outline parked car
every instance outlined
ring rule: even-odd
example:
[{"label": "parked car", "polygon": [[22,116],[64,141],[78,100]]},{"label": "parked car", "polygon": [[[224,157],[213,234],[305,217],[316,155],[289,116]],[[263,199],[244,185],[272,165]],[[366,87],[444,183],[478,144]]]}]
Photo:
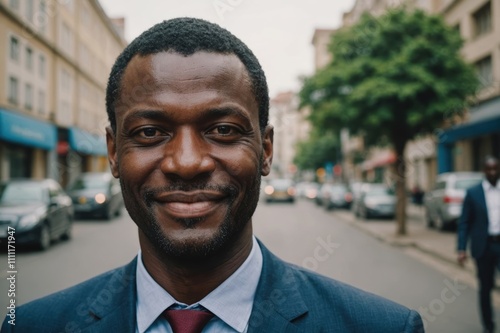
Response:
[{"label": "parked car", "polygon": [[435,185],[432,190],[427,192],[424,196],[424,202],[427,224],[430,227],[435,227],[440,230],[445,230],[455,227],[458,220],[461,214],[463,201],[467,189],[481,182],[484,177],[482,173],[478,172],[451,172],[442,174],[437,177]]},{"label": "parked car", "polygon": [[366,219],[373,217],[378,217],[393,218],[395,215],[396,201],[396,197],[391,189],[382,184],[364,184],[361,190],[360,197],[355,212],[356,216]]},{"label": "parked car", "polygon": [[330,185],[330,183],[324,183],[319,186],[317,194],[315,200],[316,205],[320,206],[324,205],[324,199]]},{"label": "parked car", "polygon": [[368,183],[366,183],[357,181],[350,183],[349,188],[352,195],[352,202],[350,207],[352,212],[356,212],[360,197],[362,192],[363,186]]},{"label": "parked car", "polygon": [[49,248],[53,240],[60,239],[66,240],[70,238],[73,223],[74,209],[70,198],[56,181],[51,179],[38,180],[28,179],[15,179],[0,183],[0,243],[6,243],[11,228],[15,229],[15,243],[21,245],[36,245],[41,251]]},{"label": "parked car", "polygon": [[267,184],[264,189],[265,197],[265,201],[269,203],[273,201],[285,201],[293,203],[295,199],[296,190],[295,189],[293,180],[289,179],[272,179]]},{"label": "parked car", "polygon": [[119,215],[123,206],[123,198],[121,192],[121,188],[118,180],[113,177],[110,173],[104,172],[102,173],[83,173],[69,186],[67,191],[73,202],[76,216],[99,216],[108,220],[115,216]]},{"label": "parked car", "polygon": [[323,206],[328,210],[335,208],[349,208],[352,202],[352,194],[349,190],[346,185],[342,184],[329,184],[326,188],[324,193],[323,202]]},{"label": "parked car", "polygon": [[300,198],[304,198],[308,199],[313,200],[316,198],[318,192],[319,186],[319,184],[314,182],[301,182],[296,185],[296,195]]}]

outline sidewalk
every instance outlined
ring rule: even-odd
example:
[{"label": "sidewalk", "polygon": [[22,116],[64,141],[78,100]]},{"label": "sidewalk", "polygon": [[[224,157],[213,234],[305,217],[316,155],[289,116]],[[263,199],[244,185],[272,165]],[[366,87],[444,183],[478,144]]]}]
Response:
[{"label": "sidewalk", "polygon": [[[378,239],[394,246],[413,247],[425,253],[450,263],[458,265],[457,263],[456,240],[457,242],[456,232],[451,231],[441,232],[435,229],[428,228],[426,224],[424,207],[408,203],[407,210],[407,235],[403,236],[397,236],[395,222],[386,220],[382,221],[373,219],[366,221],[362,219],[357,219],[350,211],[344,210],[335,210],[334,214],[358,228],[370,234]],[[469,259],[463,268],[475,276],[475,269],[473,261]]]}]

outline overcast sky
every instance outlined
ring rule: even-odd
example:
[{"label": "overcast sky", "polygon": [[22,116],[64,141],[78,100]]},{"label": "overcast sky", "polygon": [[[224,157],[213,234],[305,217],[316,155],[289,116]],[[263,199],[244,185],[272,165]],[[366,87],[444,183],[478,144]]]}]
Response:
[{"label": "overcast sky", "polygon": [[151,26],[166,19],[188,16],[202,18],[220,25],[227,29],[247,44],[257,56],[267,76],[271,97],[275,96],[278,92],[290,90],[298,91],[300,87],[298,77],[302,75],[310,75],[313,71],[313,51],[311,40],[315,28],[336,28],[340,26],[343,13],[350,10],[354,4],[354,0],[192,0],[137,0],[133,1],[113,0],[99,0],[109,17],[117,17],[122,16],[126,18],[126,37],[129,42]]}]

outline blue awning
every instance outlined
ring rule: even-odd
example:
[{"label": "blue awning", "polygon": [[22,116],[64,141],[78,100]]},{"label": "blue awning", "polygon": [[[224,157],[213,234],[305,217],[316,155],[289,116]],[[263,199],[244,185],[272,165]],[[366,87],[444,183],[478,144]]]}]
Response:
[{"label": "blue awning", "polygon": [[92,155],[107,156],[107,147],[106,142],[104,137],[91,133],[76,127],[70,127],[69,130],[69,135],[68,139],[70,147],[74,150],[80,153],[88,155]]},{"label": "blue awning", "polygon": [[470,138],[496,133],[500,133],[500,117],[492,117],[492,118],[481,120],[483,121],[478,121],[455,126],[443,132],[439,136],[439,143],[444,144],[451,144],[458,141]]},{"label": "blue awning", "polygon": [[0,109],[0,139],[29,146],[47,150],[51,150],[55,148],[57,143],[57,130],[55,126],[49,123],[34,119],[30,117],[6,110]]}]

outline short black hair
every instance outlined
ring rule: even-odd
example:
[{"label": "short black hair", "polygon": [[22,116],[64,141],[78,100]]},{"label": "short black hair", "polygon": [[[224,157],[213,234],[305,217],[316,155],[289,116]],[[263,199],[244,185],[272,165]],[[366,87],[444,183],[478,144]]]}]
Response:
[{"label": "short black hair", "polygon": [[113,66],[109,78],[106,93],[106,108],[109,122],[114,132],[116,131],[116,122],[115,109],[121,86],[122,77],[128,64],[135,55],[143,56],[166,51],[172,51],[187,56],[199,51],[226,54],[235,54],[243,64],[248,72],[251,82],[251,86],[258,106],[259,116],[259,124],[262,135],[268,122],[269,114],[269,94],[265,75],[260,64],[254,54],[242,41],[225,29],[216,24],[201,19],[191,18],[176,18],[158,23],[143,33],[129,44],[118,57]]}]

